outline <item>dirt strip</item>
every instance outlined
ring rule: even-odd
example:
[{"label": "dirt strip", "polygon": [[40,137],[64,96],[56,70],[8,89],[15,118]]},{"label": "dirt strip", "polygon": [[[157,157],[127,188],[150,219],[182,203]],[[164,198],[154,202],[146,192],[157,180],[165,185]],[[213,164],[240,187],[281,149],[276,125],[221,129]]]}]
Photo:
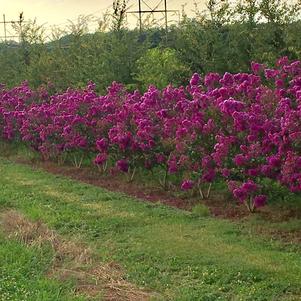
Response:
[{"label": "dirt strip", "polygon": [[156,297],[159,298],[159,294],[144,290],[125,280],[124,273],[121,267],[116,262],[100,263],[95,259],[95,255],[91,249],[80,242],[67,240],[49,228],[41,222],[32,222],[23,215],[13,210],[4,212],[0,216],[0,225],[5,235],[10,239],[14,239],[28,246],[40,248],[46,245],[52,248],[54,255],[51,267],[47,274],[48,276],[62,281],[70,279],[75,280],[76,284],[76,294],[80,294],[85,295],[91,298],[97,298],[101,297],[101,300],[110,301],[146,301]]}]

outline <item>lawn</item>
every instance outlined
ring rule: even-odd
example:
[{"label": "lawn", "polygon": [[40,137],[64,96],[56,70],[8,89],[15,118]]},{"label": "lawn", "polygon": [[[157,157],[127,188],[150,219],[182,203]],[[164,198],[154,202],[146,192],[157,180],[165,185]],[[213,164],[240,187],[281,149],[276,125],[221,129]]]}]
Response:
[{"label": "lawn", "polygon": [[[195,214],[158,204],[152,204],[134,199],[120,193],[109,192],[103,189],[44,172],[26,165],[17,164],[5,159],[0,159],[0,208],[2,215],[11,209],[25,216],[29,221],[42,223],[64,240],[80,242],[93,251],[93,264],[104,265],[115,263],[123,272],[123,280],[142,290],[149,292],[150,299],[157,300],[201,301],[218,300],[278,300],[301,300],[301,246],[293,243],[288,244],[248,230],[248,224],[251,228],[257,219],[246,225],[212,217],[200,217]],[[53,278],[49,272],[52,268],[55,255],[52,248],[46,243],[39,245],[29,245],[16,238],[7,235],[1,227],[0,234],[0,300],[90,300],[92,296],[79,294],[77,280],[71,277]]]}]

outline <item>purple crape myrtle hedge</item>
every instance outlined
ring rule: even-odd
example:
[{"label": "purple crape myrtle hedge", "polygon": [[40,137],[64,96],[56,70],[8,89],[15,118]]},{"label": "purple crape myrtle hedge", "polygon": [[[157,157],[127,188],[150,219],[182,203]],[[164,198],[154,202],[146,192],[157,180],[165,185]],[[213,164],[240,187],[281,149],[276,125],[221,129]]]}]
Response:
[{"label": "purple crape myrtle hedge", "polygon": [[[21,86],[8,90],[4,85],[0,85],[0,135],[3,140],[24,142],[40,153],[45,160],[71,158],[76,166],[80,167],[86,154],[94,154],[93,164],[97,165],[103,172],[111,170],[127,173],[133,177],[137,168],[155,171],[164,170],[165,186],[167,177],[173,174],[180,180],[182,190],[196,189],[204,197],[208,197],[211,185],[216,180],[224,179],[236,199],[247,206],[250,211],[265,204],[267,199],[262,186],[263,179],[272,179],[296,193],[301,192],[301,61],[290,62],[285,56],[277,61],[274,69],[269,69],[258,63],[251,63],[251,73],[226,74],[209,73],[202,78],[198,73],[193,75],[187,87],[178,87],[168,86],[161,91],[152,85],[143,95],[137,91],[130,93],[121,84],[114,82],[107,90],[107,94],[101,97],[95,93],[95,85],[90,82],[84,90],[69,89],[63,93],[50,96],[45,86],[33,92],[26,81]],[[209,188],[206,195],[203,191],[204,186]]]}]

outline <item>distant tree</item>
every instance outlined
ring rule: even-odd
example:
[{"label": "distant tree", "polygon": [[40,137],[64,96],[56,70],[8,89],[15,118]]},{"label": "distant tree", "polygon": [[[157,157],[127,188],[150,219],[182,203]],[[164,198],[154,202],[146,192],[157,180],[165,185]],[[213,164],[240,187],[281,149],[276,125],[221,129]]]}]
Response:
[{"label": "distant tree", "polygon": [[114,0],[113,5],[113,22],[112,27],[113,25],[113,30],[118,31],[119,31],[124,27],[126,14],[127,6],[127,0]]},{"label": "distant tree", "polygon": [[151,83],[161,89],[169,84],[180,85],[184,80],[186,80],[190,71],[179,59],[175,50],[167,48],[163,49],[158,48],[154,48],[147,51],[137,62],[137,71],[135,75],[135,78],[139,83],[142,89],[146,90]]}]

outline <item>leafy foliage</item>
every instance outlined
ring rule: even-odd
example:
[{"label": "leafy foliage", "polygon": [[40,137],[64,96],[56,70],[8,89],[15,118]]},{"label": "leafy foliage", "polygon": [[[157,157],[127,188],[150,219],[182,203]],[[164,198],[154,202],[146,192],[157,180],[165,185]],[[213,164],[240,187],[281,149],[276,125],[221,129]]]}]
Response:
[{"label": "leafy foliage", "polygon": [[[152,84],[161,89],[169,84],[179,85],[183,79],[188,75],[189,71],[187,67],[180,61],[175,50],[167,48],[163,49],[158,48],[154,48],[148,50],[136,63],[137,67],[137,71],[135,79],[142,85],[142,89],[145,90]],[[163,72],[162,70],[167,70]]]},{"label": "leafy foliage", "polygon": [[[80,16],[76,22],[70,24],[65,28],[54,28],[51,37],[45,35],[45,28],[34,21],[15,25],[15,29],[22,39],[20,43],[13,42],[0,45],[0,66],[1,70],[0,81],[12,87],[17,85],[24,80],[28,80],[31,86],[36,88],[51,81],[58,92],[70,86],[83,88],[90,79],[97,84],[99,92],[105,93],[106,87],[114,80],[121,82],[131,88],[146,88],[149,83],[166,86],[168,81],[176,83],[184,83],[188,75],[187,70],[204,74],[210,72],[247,72],[251,61],[260,61],[270,67],[279,56],[288,56],[291,60],[300,58],[301,41],[298,35],[301,29],[300,12],[300,2],[294,2],[289,5],[284,0],[246,0],[235,2],[215,0],[207,0],[205,12],[196,7],[194,17],[189,19],[184,12],[181,22],[176,26],[169,26],[167,40],[165,31],[159,28],[152,28],[145,26],[143,32],[127,29],[125,15],[127,8],[125,1],[114,1],[113,13],[106,12],[98,21],[98,29],[93,33],[89,33],[89,24],[96,21],[89,16]],[[151,66],[157,77],[147,70],[150,63],[156,63]],[[168,68],[164,62],[167,55],[170,62]],[[172,74],[177,74],[176,78],[171,78]],[[162,79],[162,83],[157,82]]]}]

